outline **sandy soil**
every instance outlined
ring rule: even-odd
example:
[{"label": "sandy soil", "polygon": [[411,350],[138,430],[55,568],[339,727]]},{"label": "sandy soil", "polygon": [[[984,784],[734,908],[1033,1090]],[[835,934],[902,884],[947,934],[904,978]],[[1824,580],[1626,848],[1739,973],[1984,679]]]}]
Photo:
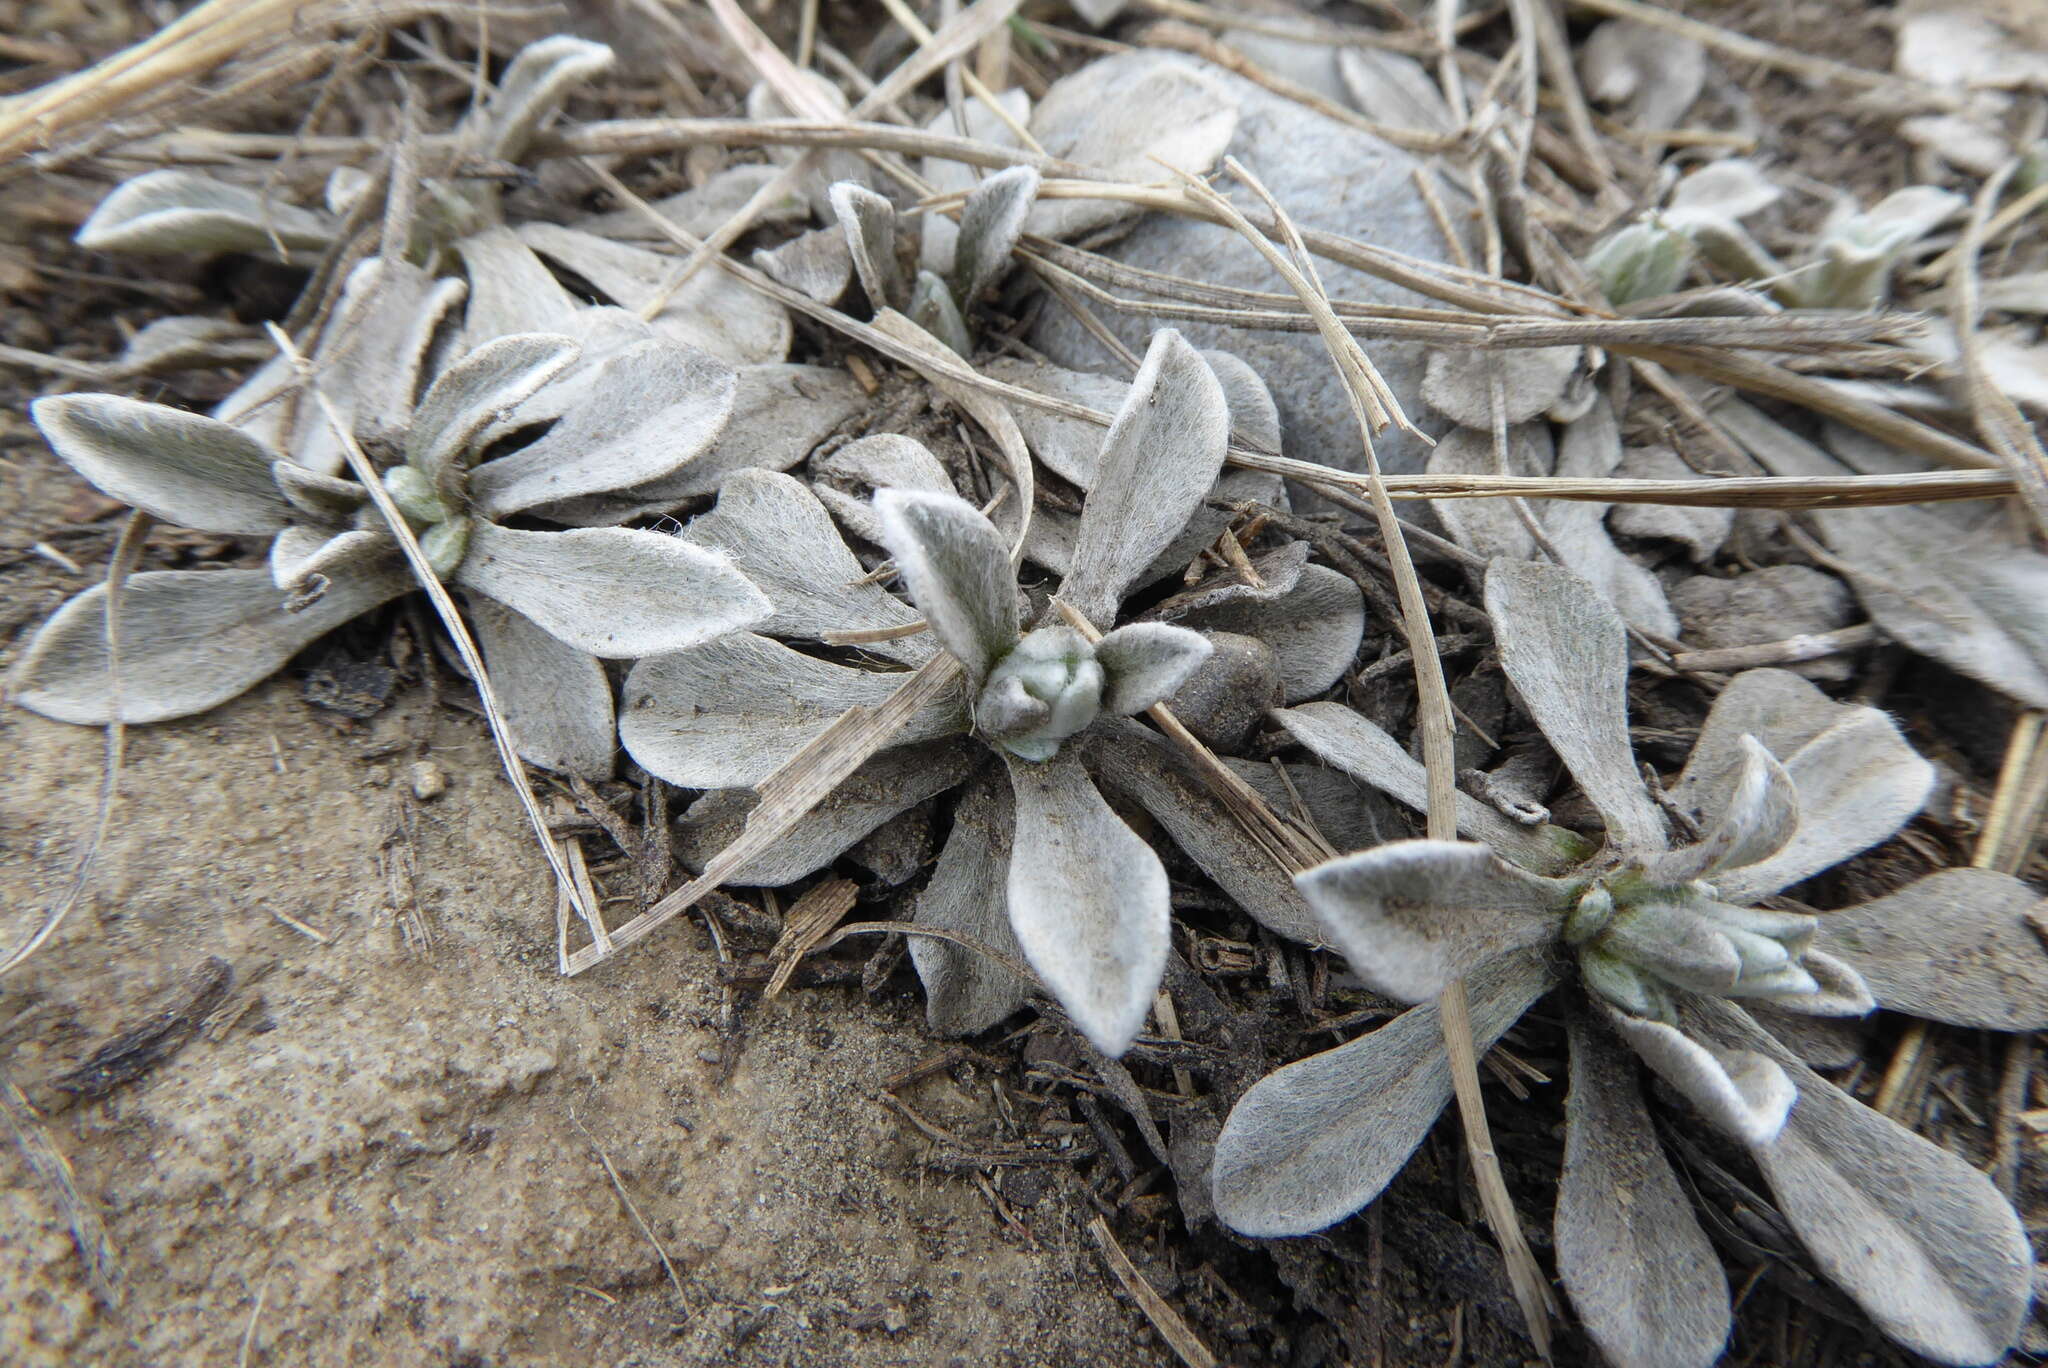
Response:
[{"label": "sandy soil", "polygon": [[[1088,1212],[1059,1169],[1009,1228],[968,1180],[922,1170],[929,1143],[872,1097],[884,1079],[935,1053],[907,996],[858,1005],[856,988],[797,989],[744,1013],[742,1039],[723,1038],[716,960],[701,926],[677,924],[620,961],[569,982],[555,974],[551,888],[478,722],[409,694],[346,735],[314,713],[287,676],[212,715],[132,732],[124,801],[95,890],[61,934],[0,996],[6,1071],[50,1115],[48,1133],[105,1219],[121,1272],[121,1310],[99,1315],[52,1192],[9,1152],[0,1162],[0,1337],[15,1364],[890,1364],[1141,1365],[1170,1361],[1133,1308],[1121,1304],[1083,1227]],[[101,736],[11,710],[0,714],[0,895],[12,939],[64,881],[94,805]],[[228,996],[172,1058],[102,1099],[75,1103],[53,1083],[105,1041],[186,1000],[211,956],[233,968]],[[925,1115],[978,1132],[990,1124],[987,1079],[942,1072],[905,1093]],[[413,798],[409,773],[421,734],[449,789],[429,804]],[[599,1150],[676,1268],[680,1294],[605,1172]]]}]

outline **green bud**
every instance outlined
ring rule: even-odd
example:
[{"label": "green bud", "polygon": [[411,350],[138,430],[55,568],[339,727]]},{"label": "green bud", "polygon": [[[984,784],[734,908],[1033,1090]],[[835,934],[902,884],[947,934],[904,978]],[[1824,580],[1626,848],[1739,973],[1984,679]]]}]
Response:
[{"label": "green bud", "polygon": [[401,464],[384,472],[384,483],[394,502],[414,527],[426,527],[447,522],[453,512],[439,494],[430,478],[413,466]]},{"label": "green bud", "polygon": [[453,573],[465,556],[471,530],[471,521],[467,518],[453,518],[430,525],[419,538],[422,551],[437,576],[445,577]]}]

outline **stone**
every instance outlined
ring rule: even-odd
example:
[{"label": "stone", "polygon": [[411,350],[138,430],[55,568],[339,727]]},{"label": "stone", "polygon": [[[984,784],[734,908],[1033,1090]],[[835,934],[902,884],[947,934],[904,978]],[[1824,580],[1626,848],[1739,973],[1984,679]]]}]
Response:
[{"label": "stone", "polygon": [[[1106,58],[1084,70],[1135,81],[1164,64],[1192,69],[1219,84],[1239,103],[1239,121],[1227,151],[1258,176],[1301,226],[1328,230],[1433,261],[1445,259],[1445,241],[1415,185],[1414,173],[1428,164],[1384,141],[1320,115],[1207,63],[1169,53],[1137,52]],[[1279,407],[1286,455],[1357,471],[1365,465],[1358,430],[1343,384],[1316,334],[1253,331],[1210,324],[1174,322],[1197,347],[1226,349],[1245,360],[1268,384]],[[1101,250],[1130,266],[1191,277],[1209,284],[1278,292],[1287,286],[1253,246],[1228,229],[1157,213],[1144,216],[1125,237]],[[1424,349],[1418,344],[1370,341],[1361,344],[1415,423],[1435,436],[1446,426],[1420,399]],[[1079,370],[1118,371],[1115,361],[1062,307],[1047,307],[1031,343],[1060,365]],[[1383,304],[1424,305],[1429,300],[1353,269],[1318,259],[1320,277],[1334,299]],[[1389,473],[1416,473],[1427,455],[1423,444],[1392,428],[1375,439],[1382,467]],[[1104,308],[1098,315],[1131,349],[1141,352],[1159,320]],[[1454,184],[1440,178],[1441,195],[1456,215],[1470,202]],[[1254,215],[1263,211],[1244,186],[1224,186],[1234,202]]]}]

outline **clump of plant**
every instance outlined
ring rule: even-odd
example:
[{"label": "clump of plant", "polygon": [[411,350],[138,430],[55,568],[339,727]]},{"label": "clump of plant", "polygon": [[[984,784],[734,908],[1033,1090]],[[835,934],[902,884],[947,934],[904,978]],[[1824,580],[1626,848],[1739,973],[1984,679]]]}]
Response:
[{"label": "clump of plant", "polygon": [[[944,275],[922,266],[909,281],[898,255],[896,210],[887,198],[855,182],[841,182],[830,187],[831,202],[864,289],[876,310],[891,307],[906,311],[912,320],[964,356],[972,351],[972,334],[968,321],[977,299],[1004,274],[1040,186],[1040,174],[1030,166],[1015,166],[986,177],[965,194],[957,231],[951,235],[952,266]],[[926,219],[930,235],[935,217]]]},{"label": "clump of plant", "polygon": [[[1180,535],[1220,470],[1231,426],[1231,408],[1211,366],[1175,332],[1160,331],[1102,444],[1098,475],[1083,505],[1071,569],[1057,592],[1076,620],[1050,609],[1028,630],[1015,570],[1028,529],[1022,519],[1008,535],[954,493],[934,457],[906,438],[876,436],[832,456],[828,466],[879,486],[871,507],[830,491],[843,518],[887,549],[935,643],[959,664],[962,684],[916,715],[887,749],[786,839],[776,857],[744,871],[745,882],[776,882],[820,866],[910,804],[960,788],[954,828],[917,920],[1026,959],[1088,1037],[1112,1055],[1126,1049],[1154,998],[1167,947],[1166,880],[1157,856],[1102,800],[1079,755],[1090,737],[1178,691],[1212,649],[1201,633],[1165,622],[1116,623],[1127,594],[1156,575],[1156,557]],[[758,630],[640,663],[629,678],[620,734],[629,752],[649,772],[686,787],[728,792],[756,786],[847,708],[881,703],[905,676],[827,659],[779,642],[855,638],[907,665],[930,659],[926,637],[902,635],[919,617],[865,578],[816,497],[790,478],[757,473],[729,481],[716,509],[694,521],[684,534],[724,548],[771,595],[777,613]],[[1022,984],[958,946],[916,938],[911,949],[942,1029],[979,1029],[1021,1003]],[[1008,782],[987,778],[989,759],[1002,762]],[[1345,658],[1355,652],[1361,620],[1354,618]],[[716,791],[700,803],[727,805]]]},{"label": "clump of plant", "polygon": [[[1498,560],[1487,574],[1486,599],[1506,677],[1606,826],[1599,854],[1560,866],[1561,842],[1531,839],[1502,850],[1478,842],[1400,841],[1326,862],[1298,878],[1326,933],[1367,986],[1403,1002],[1427,1004],[1453,980],[1469,980],[1474,1037],[1486,1049],[1545,994],[1561,988],[1572,1074],[1555,1240],[1559,1276],[1602,1354],[1629,1368],[1679,1368],[1716,1361],[1731,1326],[1727,1281],[1653,1130],[1630,1051],[1755,1161],[1816,1265],[1900,1344],[1943,1363],[1989,1363],[2012,1345],[2031,1295],[2032,1259],[2018,1216],[1974,1167],[1861,1104],[1811,1070],[1742,1004],[1819,1016],[1861,1015],[1879,1004],[2009,1030],[2048,1024],[2048,981],[2004,875],[1956,870],[1864,907],[1817,917],[1766,905],[1773,895],[1893,834],[1926,800],[1933,772],[1878,711],[1833,703],[1796,675],[1760,669],[1737,677],[1718,698],[1670,800],[1682,820],[1678,841],[1636,770],[1626,725],[1627,645],[1621,619],[1591,585],[1559,567]],[[1324,1228],[1373,1201],[1421,1141],[1453,1093],[1435,1006],[1423,1004],[1358,1040],[1280,1069],[1243,1094],[1218,1139],[1212,1178],[1218,1216],[1247,1235],[1300,1235]],[[1354,775],[1412,803],[1417,791],[1369,723],[1334,704],[1313,704],[1277,714],[1299,741]],[[1968,981],[1967,991],[1926,992],[1929,944],[1946,934],[1971,946],[1945,968]],[[1461,829],[1489,828],[1474,808],[1460,811]]]},{"label": "clump of plant", "polygon": [[1889,299],[1893,269],[1906,252],[1967,206],[1957,193],[1930,186],[1905,187],[1865,210],[1845,203],[1832,215],[1797,261],[1783,262],[1753,237],[1740,221],[1773,203],[1781,193],[1752,162],[1729,158],[1681,179],[1666,206],[1608,236],[1592,248],[1584,262],[1613,304],[1625,304],[1677,291],[1697,256],[1703,256],[1737,282],[1753,283],[1787,307],[1861,309],[1878,307]]},{"label": "clump of plant", "polygon": [[[579,347],[568,337],[525,333],[493,340],[450,365],[417,402],[384,412],[366,401],[400,394],[355,391],[346,408],[389,454],[379,479],[438,576],[464,592],[520,751],[539,764],[597,778],[609,774],[614,753],[612,691],[600,661],[678,650],[765,619],[770,604],[720,553],[650,531],[619,528],[524,530],[508,522],[547,501],[630,486],[686,463],[713,440],[729,418],[734,384],[732,369],[687,349],[652,340],[618,354],[582,380],[582,402],[571,412],[535,424],[522,406],[577,365]],[[273,673],[313,639],[413,588],[393,530],[361,483],[303,465],[223,420],[118,396],[83,394],[37,400],[32,415],[56,454],[103,492],[174,526],[271,539],[268,569],[152,572],[130,576],[120,590],[119,674],[109,671],[107,585],[73,598],[31,637],[10,681],[15,701],[51,717],[76,723],[153,722],[198,713],[234,698]],[[390,264],[375,258],[358,269],[375,274]]]}]

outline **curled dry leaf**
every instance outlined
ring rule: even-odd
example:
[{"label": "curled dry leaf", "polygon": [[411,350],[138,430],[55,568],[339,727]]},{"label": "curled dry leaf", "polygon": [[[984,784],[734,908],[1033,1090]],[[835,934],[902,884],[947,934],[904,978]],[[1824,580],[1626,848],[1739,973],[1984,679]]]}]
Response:
[{"label": "curled dry leaf", "polygon": [[542,123],[558,110],[572,90],[611,68],[615,56],[608,46],[560,33],[524,46],[500,77],[493,97],[473,112],[464,127],[480,136],[480,154],[505,161],[519,161]]}]

